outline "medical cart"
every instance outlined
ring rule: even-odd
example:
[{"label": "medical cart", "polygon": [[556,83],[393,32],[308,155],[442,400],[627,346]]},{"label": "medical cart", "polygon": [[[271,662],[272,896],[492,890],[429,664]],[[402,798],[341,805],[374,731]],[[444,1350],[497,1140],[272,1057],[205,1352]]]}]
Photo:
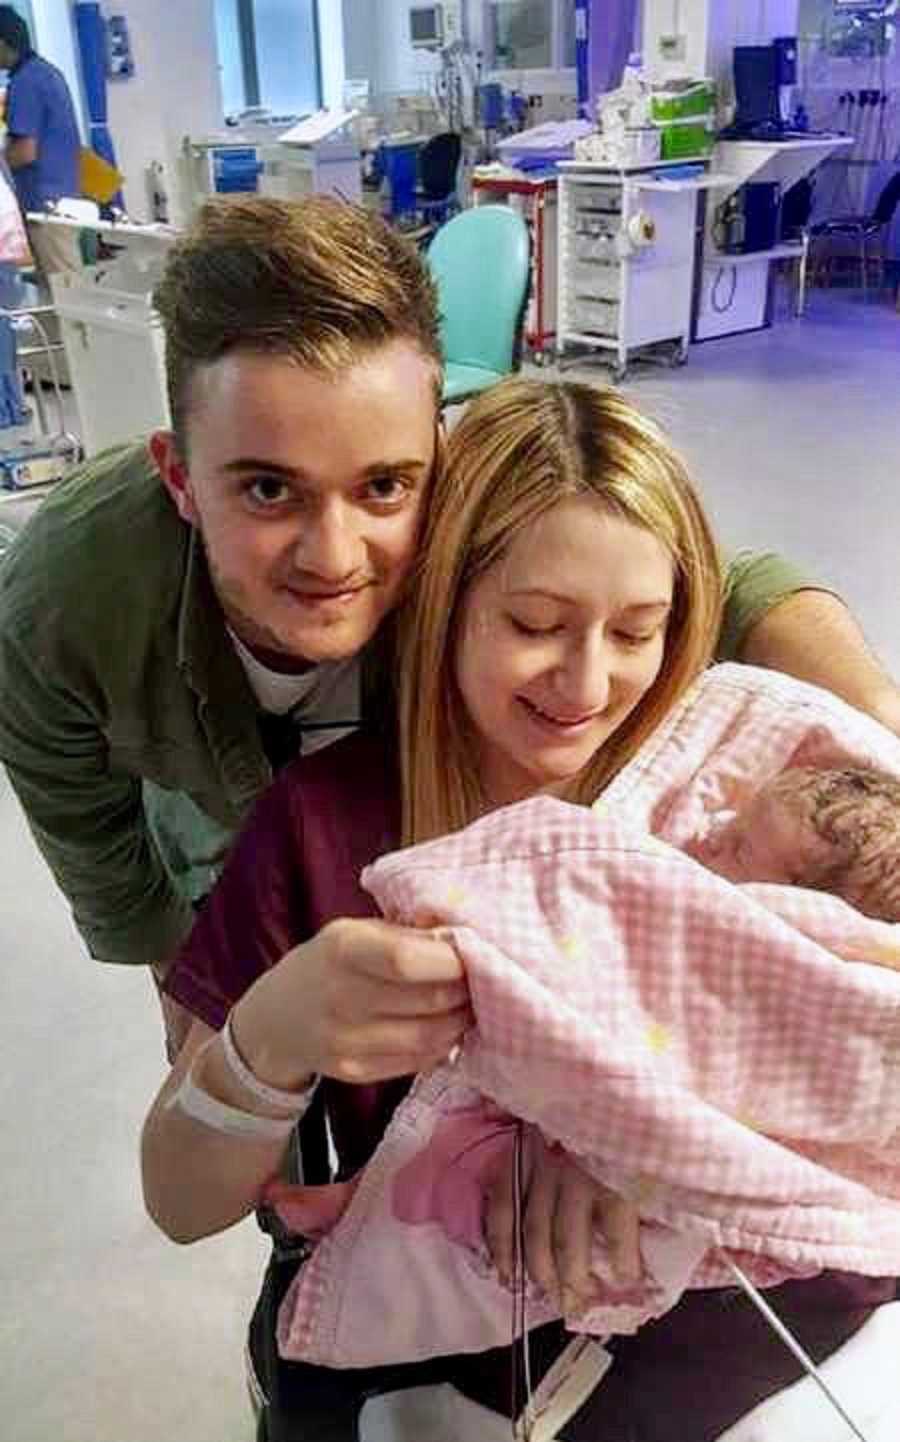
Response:
[{"label": "medical cart", "polygon": [[630,359],[641,350],[668,342],[668,359],[677,364],[688,358],[697,243],[697,192],[721,183],[720,177],[707,173],[704,161],[611,167],[576,161],[561,163],[558,169],[558,315],[557,354],[561,357],[573,347],[608,353],[616,380],[624,379]]}]

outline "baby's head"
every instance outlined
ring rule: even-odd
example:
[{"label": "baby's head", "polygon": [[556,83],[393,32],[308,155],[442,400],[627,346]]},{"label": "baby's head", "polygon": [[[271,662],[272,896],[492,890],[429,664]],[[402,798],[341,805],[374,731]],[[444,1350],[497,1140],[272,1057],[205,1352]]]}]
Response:
[{"label": "baby's head", "polygon": [[820,890],[839,896],[867,916],[890,922],[900,922],[900,780],[886,773],[859,767],[833,768],[790,767],[759,789],[738,816],[732,833],[731,880],[782,882]]}]

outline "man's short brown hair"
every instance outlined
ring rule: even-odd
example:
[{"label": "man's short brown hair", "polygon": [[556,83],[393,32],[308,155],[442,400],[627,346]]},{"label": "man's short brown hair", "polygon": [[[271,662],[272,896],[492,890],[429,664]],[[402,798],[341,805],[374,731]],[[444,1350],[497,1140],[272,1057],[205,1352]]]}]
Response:
[{"label": "man's short brown hair", "polygon": [[395,340],[410,340],[435,362],[436,399],[439,393],[442,362],[436,289],[425,262],[412,245],[373,214],[335,198],[317,197],[295,202],[256,196],[206,202],[192,226],[173,247],[153,299],[165,329],[167,382],[173,427],[182,453],[192,371],[236,348],[287,355],[305,367],[335,374],[378,347]]}]

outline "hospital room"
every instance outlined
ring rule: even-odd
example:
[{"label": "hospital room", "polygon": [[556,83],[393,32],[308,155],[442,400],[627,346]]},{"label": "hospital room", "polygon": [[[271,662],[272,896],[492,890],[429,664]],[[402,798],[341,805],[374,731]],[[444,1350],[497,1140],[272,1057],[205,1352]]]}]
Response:
[{"label": "hospital room", "polygon": [[0,1432],[18,1442],[900,1442],[900,2],[887,0],[22,0],[0,6],[0,926],[2,1001]]}]

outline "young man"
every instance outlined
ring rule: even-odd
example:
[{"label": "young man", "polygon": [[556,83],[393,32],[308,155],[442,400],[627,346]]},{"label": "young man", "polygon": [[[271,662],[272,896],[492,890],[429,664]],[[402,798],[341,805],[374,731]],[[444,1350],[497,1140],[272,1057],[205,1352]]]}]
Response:
[{"label": "young man", "polygon": [[[0,5],[0,67],[9,72],[6,108],[7,137],[5,155],[12,172],[17,195],[23,213],[43,211],[49,202],[80,195],[79,165],[81,144],[73,103],[63,73],[33,51],[28,26],[12,5]],[[76,232],[45,226],[29,226],[29,242],[42,279],[59,270],[81,269],[81,262]]]}]

